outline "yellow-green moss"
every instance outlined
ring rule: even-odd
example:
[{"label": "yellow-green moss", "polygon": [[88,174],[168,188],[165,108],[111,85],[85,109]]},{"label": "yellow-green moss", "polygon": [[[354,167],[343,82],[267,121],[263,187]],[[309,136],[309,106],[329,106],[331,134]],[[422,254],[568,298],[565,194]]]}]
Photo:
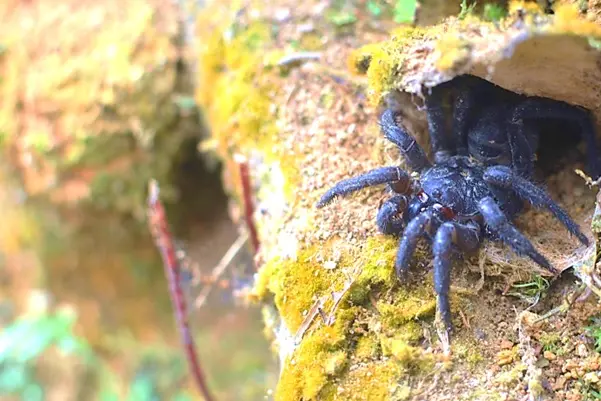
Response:
[{"label": "yellow-green moss", "polygon": [[320,263],[316,262],[314,257],[318,247],[312,247],[299,253],[296,260],[288,259],[277,259],[267,262],[261,269],[257,278],[255,288],[253,292],[257,298],[264,298],[269,293],[273,294],[276,306],[282,318],[290,330],[294,332],[300,327],[307,313],[320,297],[333,291],[340,290],[344,279],[340,269],[330,270],[324,268]]},{"label": "yellow-green moss", "polygon": [[[422,337],[422,329],[417,319],[433,315],[435,304],[431,285],[413,286],[409,289],[399,285],[393,268],[397,245],[397,240],[376,235],[356,247],[350,248],[340,257],[336,269],[325,269],[320,261],[327,260],[341,244],[342,240],[332,240],[323,244],[300,251],[295,259],[275,259],[267,262],[259,272],[253,294],[258,299],[265,299],[271,295],[284,322],[293,334],[302,326],[305,331],[301,342],[286,362],[276,393],[276,400],[338,399],[338,388],[345,388],[340,383],[358,384],[359,376],[353,363],[364,363],[377,369],[384,363],[380,359],[384,349],[394,361],[394,369],[387,374],[399,379],[402,374],[419,374],[432,366],[433,357],[419,348],[410,345]],[[309,312],[319,299],[323,301],[323,312],[327,315],[334,313],[334,324],[328,327],[318,314],[309,323],[304,325]],[[330,293],[342,290],[347,282],[349,273],[355,277],[353,284],[334,311]],[[371,382],[366,387],[386,399],[396,387],[387,385],[381,389],[373,389],[375,383]],[[374,295],[376,299],[375,305],[370,302]]]},{"label": "yellow-green moss", "polygon": [[356,343],[354,355],[357,361],[371,360],[377,357],[381,354],[381,347],[379,339],[373,334],[369,334],[360,337]]},{"label": "yellow-green moss", "polygon": [[402,63],[406,56],[404,49],[405,45],[418,38],[422,37],[424,32],[421,28],[411,27],[402,27],[392,32],[390,40],[380,43],[367,45],[352,53],[349,58],[347,63],[352,72],[359,73],[364,72],[367,66],[368,88],[368,93],[372,104],[378,104],[383,94],[392,89],[394,82],[394,75],[398,72],[397,69]]},{"label": "yellow-green moss", "polygon": [[347,375],[335,386],[330,386],[323,394],[321,400],[328,401],[357,401],[362,400],[385,401],[389,401],[392,397],[399,389],[398,380],[401,373],[401,369],[397,362],[393,359],[377,361],[368,364],[360,364],[352,366]]},{"label": "yellow-green moss", "polygon": [[436,309],[436,302],[432,294],[422,290],[427,287],[424,286],[413,292],[408,292],[402,291],[395,292],[395,299],[392,304],[382,301],[378,301],[377,308],[380,314],[383,327],[391,330],[396,329],[415,319],[433,315]]},{"label": "yellow-green moss", "polygon": [[348,341],[347,332],[350,321],[339,319],[333,327],[324,325],[306,334],[304,339],[291,357],[286,363],[276,392],[276,398],[293,400],[300,399],[310,400],[315,399],[322,389],[328,382],[328,377],[338,374],[345,367],[347,360],[347,351]]},{"label": "yellow-green moss", "polygon": [[383,355],[388,356],[393,356],[399,364],[399,365],[405,372],[415,373],[431,369],[435,361],[433,355],[426,352],[420,348],[409,345],[402,335],[391,338],[383,339],[382,346]]}]

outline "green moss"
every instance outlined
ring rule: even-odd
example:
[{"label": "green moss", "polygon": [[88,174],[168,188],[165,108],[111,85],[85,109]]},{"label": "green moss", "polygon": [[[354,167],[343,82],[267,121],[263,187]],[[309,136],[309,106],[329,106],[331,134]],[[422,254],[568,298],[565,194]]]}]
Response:
[{"label": "green moss", "polygon": [[407,44],[423,36],[424,30],[421,28],[405,26],[398,29],[392,32],[390,40],[375,44],[369,44],[352,53],[348,61],[348,64],[352,72],[359,73],[366,71],[367,74],[369,87],[368,92],[370,99],[373,104],[378,104],[382,96],[394,86],[394,78],[398,67],[407,56],[404,49]]},{"label": "green moss", "polygon": [[286,363],[276,393],[276,399],[289,399],[293,400],[300,399],[310,400],[316,398],[327,383],[329,377],[338,374],[346,365],[348,340],[347,333],[349,322],[341,319],[332,327],[323,325],[317,329],[307,334],[294,354]]},{"label": "green moss", "polygon": [[371,291],[377,287],[388,289],[394,285],[396,278],[394,273],[393,264],[398,243],[395,239],[381,236],[378,236],[367,240],[360,253],[360,257],[363,259],[361,272],[355,281],[348,294],[348,298],[351,303],[362,304],[366,302]]},{"label": "green moss", "polygon": [[391,330],[397,329],[409,322],[427,316],[431,316],[435,313],[436,307],[436,302],[432,295],[424,292],[426,291],[408,292],[400,291],[395,294],[395,301],[391,304],[384,302],[378,302],[377,308],[381,316],[383,328]]},{"label": "green moss", "polygon": [[544,351],[548,351],[553,353],[556,355],[561,355],[565,352],[563,349],[561,341],[561,336],[557,333],[549,333],[545,332],[540,334],[539,341],[541,346]]},{"label": "green moss", "polygon": [[367,360],[371,360],[377,358],[381,353],[381,348],[379,339],[373,334],[367,334],[369,335],[362,336],[357,340],[354,355],[356,360],[360,361]]},{"label": "green moss", "polygon": [[253,292],[257,298],[263,298],[269,294],[273,294],[276,306],[288,328],[293,332],[299,329],[306,315],[319,298],[333,291],[340,290],[345,280],[340,269],[330,270],[323,268],[321,264],[315,261],[317,247],[312,247],[299,253],[296,260],[288,259],[274,259],[265,264],[261,269],[258,275],[255,287]]},{"label": "green moss", "polygon": [[460,342],[456,341],[453,345],[453,350],[455,354],[458,358],[467,362],[472,369],[477,367],[479,363],[483,361],[484,357],[481,352],[477,344],[472,341],[464,342]]},{"label": "green moss", "polygon": [[384,356],[393,356],[403,370],[404,371],[410,373],[417,373],[430,370],[432,368],[435,361],[433,356],[420,348],[409,345],[402,335],[382,340],[382,348]]},{"label": "green moss", "polygon": [[368,400],[379,401],[389,401],[398,388],[398,379],[401,373],[401,369],[398,363],[392,359],[382,361],[376,361],[372,363],[355,365],[341,381],[337,386],[332,386],[324,394],[323,400],[342,401]]}]

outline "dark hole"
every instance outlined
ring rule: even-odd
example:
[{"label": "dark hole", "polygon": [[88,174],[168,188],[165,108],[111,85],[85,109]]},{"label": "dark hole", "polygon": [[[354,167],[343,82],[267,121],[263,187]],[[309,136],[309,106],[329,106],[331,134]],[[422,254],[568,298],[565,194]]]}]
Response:
[{"label": "dark hole", "polygon": [[227,210],[228,200],[221,181],[222,165],[212,157],[200,154],[197,149],[198,138],[194,137],[184,141],[178,158],[172,168],[172,180],[180,195],[179,200],[173,205],[169,206],[173,222],[180,235],[185,235],[194,224],[211,225],[221,220],[228,219]]},{"label": "dark hole", "polygon": [[540,172],[544,177],[557,173],[568,165],[578,162],[585,163],[585,156],[583,146],[581,146],[582,138],[579,126],[577,122],[553,119],[539,120],[537,124],[539,128],[540,136],[537,165]]}]

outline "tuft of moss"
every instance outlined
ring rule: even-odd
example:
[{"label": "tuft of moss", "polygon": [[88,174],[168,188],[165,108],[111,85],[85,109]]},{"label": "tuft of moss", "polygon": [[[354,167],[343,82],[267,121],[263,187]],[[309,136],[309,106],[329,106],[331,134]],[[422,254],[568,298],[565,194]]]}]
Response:
[{"label": "tuft of moss", "polygon": [[366,73],[368,80],[368,95],[372,104],[377,105],[384,94],[391,90],[394,86],[394,77],[397,72],[397,68],[407,56],[404,52],[405,45],[423,36],[424,32],[422,28],[408,26],[404,26],[392,32],[390,40],[375,44],[370,44],[362,47],[351,54],[347,62],[351,71],[357,73]]},{"label": "tuft of moss", "polygon": [[321,399],[331,401],[357,401],[362,400],[387,401],[391,399],[398,389],[398,378],[401,373],[401,369],[398,363],[393,359],[377,361],[369,364],[358,364],[353,366],[337,386],[331,386]]},{"label": "tuft of moss", "polygon": [[401,336],[395,336],[395,337],[382,340],[382,351],[385,356],[393,356],[403,370],[404,371],[410,373],[416,373],[429,370],[433,367],[435,360],[432,354],[427,353],[420,348],[409,345],[407,341]]},{"label": "tuft of moss", "polygon": [[[285,364],[276,393],[276,399],[303,399],[308,400],[315,399],[329,382],[329,377],[336,375],[344,369],[348,360],[347,351],[349,340],[347,333],[351,321],[339,319],[333,327],[323,325],[307,334],[295,352]],[[352,311],[346,315],[352,315],[357,311]]]},{"label": "tuft of moss", "polygon": [[381,347],[379,339],[373,334],[369,334],[360,337],[356,343],[354,355],[355,359],[359,361],[368,361],[377,358],[381,353]]},{"label": "tuft of moss", "polygon": [[377,309],[381,316],[383,328],[391,330],[397,329],[407,323],[423,317],[434,315],[436,308],[436,302],[431,293],[426,293],[421,287],[417,292],[406,292],[400,291],[395,294],[395,299],[392,304],[382,301],[378,302]]}]

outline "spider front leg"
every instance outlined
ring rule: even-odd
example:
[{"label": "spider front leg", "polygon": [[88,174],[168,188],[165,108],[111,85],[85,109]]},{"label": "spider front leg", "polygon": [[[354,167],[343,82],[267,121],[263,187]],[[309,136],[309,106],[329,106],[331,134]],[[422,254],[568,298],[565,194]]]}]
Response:
[{"label": "spider front leg", "polygon": [[500,240],[506,244],[518,255],[525,255],[531,258],[536,263],[554,274],[558,273],[556,269],[550,264],[546,258],[537,251],[529,240],[514,226],[510,222],[492,197],[485,197],[479,201],[478,208],[490,230],[498,235]]},{"label": "spider front leg", "polygon": [[433,241],[434,265],[434,285],[437,296],[437,310],[448,331],[452,329],[449,295],[453,245],[463,252],[471,252],[477,249],[480,243],[480,227],[474,223],[463,224],[452,222],[444,222],[437,231]]},{"label": "spider front leg", "polygon": [[[582,137],[586,143],[589,174],[595,179],[601,176],[601,161],[599,157],[599,150],[596,138],[595,124],[593,117],[589,111],[583,108],[560,101],[542,97],[531,97],[516,106],[513,113],[513,122],[517,124],[518,129],[523,129],[523,123],[519,120],[530,119],[558,119],[574,121],[580,125]],[[514,146],[512,151],[519,152],[519,146]]]},{"label": "spider front leg", "polygon": [[426,168],[432,167],[428,159],[424,150],[411,135],[399,126],[394,119],[394,113],[391,109],[387,109],[380,117],[380,126],[385,137],[399,148],[403,154],[410,168],[416,172],[420,172]]},{"label": "spider front leg", "polygon": [[528,202],[537,208],[546,208],[566,227],[569,232],[577,237],[581,243],[588,246],[589,241],[585,234],[583,234],[578,225],[570,217],[567,212],[555,203],[546,191],[538,187],[527,180],[514,173],[510,168],[503,166],[492,166],[486,170],[483,176],[484,180],[490,184],[506,189],[510,189],[516,192],[520,198]]},{"label": "spider front leg", "polygon": [[388,183],[393,183],[396,189],[399,194],[404,187],[409,192],[411,180],[409,176],[405,171],[398,167],[382,167],[369,171],[358,176],[352,177],[341,181],[325,193],[317,203],[317,207],[320,208],[332,201],[336,196],[344,196],[367,187],[377,185]]}]

